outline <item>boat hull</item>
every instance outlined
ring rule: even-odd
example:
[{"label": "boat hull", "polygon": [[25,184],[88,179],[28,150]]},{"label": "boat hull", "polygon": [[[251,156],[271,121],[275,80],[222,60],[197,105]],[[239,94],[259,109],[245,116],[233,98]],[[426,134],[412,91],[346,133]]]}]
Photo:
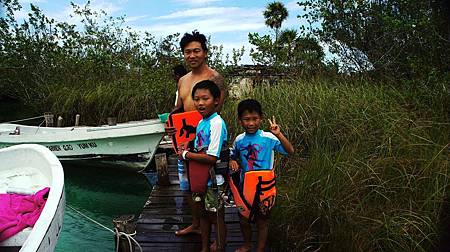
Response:
[{"label": "boat hull", "polygon": [[[56,247],[62,229],[64,214],[66,200],[65,199],[65,193],[62,193],[59,201],[57,209],[46,232],[44,237],[38,247],[37,252],[43,252],[54,251]],[[19,250],[22,252],[26,252],[27,250]],[[29,250],[30,252],[34,250]]]},{"label": "boat hull", "polygon": [[46,203],[37,221],[31,231],[29,228],[15,235],[0,243],[0,251],[8,249],[12,250],[19,247],[21,252],[47,251],[54,251],[62,228],[65,204],[64,181],[64,173],[61,164],[55,155],[42,146],[34,144],[23,144],[0,150],[0,159],[3,163],[0,167],[0,192],[5,193],[10,188],[20,188],[34,191],[46,187],[50,187],[50,189]]},{"label": "boat hull", "polygon": [[[165,133],[163,124],[156,120],[147,120],[143,121],[125,123],[112,126],[88,127],[76,127],[54,128],[26,126],[11,124],[0,125],[0,148],[3,148],[22,143],[33,143],[42,145],[46,147],[56,155],[62,161],[69,160],[92,159],[119,160],[127,161],[133,159],[137,162],[146,162],[152,157]],[[11,134],[18,127],[21,133],[16,135]]]}]

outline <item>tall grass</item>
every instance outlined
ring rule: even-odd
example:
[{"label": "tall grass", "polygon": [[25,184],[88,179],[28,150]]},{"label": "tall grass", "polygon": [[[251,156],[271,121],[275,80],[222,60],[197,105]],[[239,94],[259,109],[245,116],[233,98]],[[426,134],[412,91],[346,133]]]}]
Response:
[{"label": "tall grass", "polygon": [[[292,81],[269,87],[257,87],[250,96],[262,102],[264,112],[267,117],[275,115],[283,131],[296,146],[297,152],[294,156],[279,160],[277,167],[279,197],[271,222],[271,242],[274,249],[282,251],[429,251],[436,250],[441,232],[439,214],[444,197],[449,197],[449,163],[450,109],[448,92],[424,88],[396,89],[387,85],[375,85],[362,81],[340,81],[316,81]],[[236,121],[236,101],[228,101],[223,113],[233,136],[242,131]]]},{"label": "tall grass", "polygon": [[81,123],[87,125],[97,125],[106,123],[107,117],[116,117],[119,122],[152,118],[157,118],[158,113],[168,112],[172,109],[175,98],[176,83],[171,79],[170,70],[166,68],[155,71],[145,73],[138,76],[125,78],[107,82],[102,82],[86,80],[80,80],[80,82],[72,85],[66,83],[60,84],[49,85],[48,95],[43,99],[34,104],[38,111],[42,113],[48,110],[57,115],[62,115],[65,120],[65,125],[73,125],[76,113],[81,115]]}]

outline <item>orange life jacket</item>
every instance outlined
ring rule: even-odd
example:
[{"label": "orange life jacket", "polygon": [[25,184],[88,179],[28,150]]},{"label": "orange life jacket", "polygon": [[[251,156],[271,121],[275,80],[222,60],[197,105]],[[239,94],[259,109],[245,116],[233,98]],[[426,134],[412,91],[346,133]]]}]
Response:
[{"label": "orange life jacket", "polygon": [[199,122],[202,118],[201,114],[196,110],[193,111],[183,112],[182,113],[170,114],[167,123],[167,125],[171,127],[175,127],[177,131],[176,131],[175,135],[173,135],[172,139],[173,147],[177,153],[179,147],[195,139],[196,135],[196,128]]},{"label": "orange life jacket", "polygon": [[253,221],[256,213],[258,212],[263,215],[268,215],[275,202],[276,195],[275,178],[275,174],[273,170],[254,170],[248,171],[244,174],[244,180],[242,190],[239,189],[240,173],[233,173],[229,178],[230,188],[233,194],[233,197],[240,214],[251,221]]}]

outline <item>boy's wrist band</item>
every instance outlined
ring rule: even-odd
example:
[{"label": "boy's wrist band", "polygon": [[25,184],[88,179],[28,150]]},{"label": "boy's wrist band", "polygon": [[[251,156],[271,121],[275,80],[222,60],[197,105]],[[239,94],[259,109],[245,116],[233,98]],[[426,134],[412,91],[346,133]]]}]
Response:
[{"label": "boy's wrist band", "polygon": [[183,160],[187,160],[187,157],[186,156],[188,152],[189,151],[185,150],[182,152],[182,156]]}]

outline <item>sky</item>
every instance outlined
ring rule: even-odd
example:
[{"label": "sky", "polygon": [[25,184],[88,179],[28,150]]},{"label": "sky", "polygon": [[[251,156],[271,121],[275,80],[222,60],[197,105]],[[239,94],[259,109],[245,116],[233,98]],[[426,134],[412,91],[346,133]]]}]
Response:
[{"label": "sky", "polygon": [[[113,17],[125,16],[126,25],[139,32],[149,32],[157,38],[176,33],[190,32],[196,29],[210,38],[213,45],[223,45],[225,53],[229,53],[235,48],[245,47],[245,54],[241,62],[243,64],[253,64],[248,54],[251,46],[248,42],[248,34],[256,32],[262,35],[274,35],[274,31],[265,26],[263,12],[268,4],[274,1],[262,0],[140,0],[91,0],[91,10],[103,10]],[[17,20],[26,17],[31,3],[38,6],[47,17],[53,18],[58,21],[79,24],[79,20],[69,17],[72,12],[71,1],[59,0],[18,0],[24,9],[14,14]],[[303,11],[297,4],[297,0],[281,0],[287,9],[289,14],[288,18],[283,24],[281,28],[297,29],[305,22],[296,17]],[[72,0],[77,5],[84,6],[87,1]]]}]

